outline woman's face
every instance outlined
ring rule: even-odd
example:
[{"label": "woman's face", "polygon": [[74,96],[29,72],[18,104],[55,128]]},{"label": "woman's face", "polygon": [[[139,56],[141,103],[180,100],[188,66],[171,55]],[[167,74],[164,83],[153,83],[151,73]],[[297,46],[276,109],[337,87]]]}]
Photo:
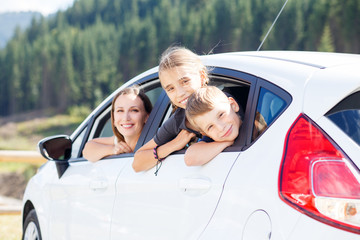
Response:
[{"label": "woman's face", "polygon": [[185,109],[187,100],[192,93],[203,85],[205,81],[205,73],[203,74],[200,72],[194,73],[190,73],[182,68],[176,67],[171,69],[165,70],[160,74],[160,78],[162,86],[165,90],[172,103],[178,107]]},{"label": "woman's face", "polygon": [[148,117],[148,113],[145,110],[143,102],[140,97],[134,94],[126,94],[118,96],[114,103],[114,125],[121,134],[126,138],[134,138],[134,137],[138,138],[140,135],[144,125]]}]

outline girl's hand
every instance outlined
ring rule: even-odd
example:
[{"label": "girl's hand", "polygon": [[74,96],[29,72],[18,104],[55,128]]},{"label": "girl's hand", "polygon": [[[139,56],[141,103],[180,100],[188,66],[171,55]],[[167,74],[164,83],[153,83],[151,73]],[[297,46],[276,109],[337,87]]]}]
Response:
[{"label": "girl's hand", "polygon": [[176,150],[179,150],[185,147],[186,145],[191,139],[192,138],[196,136],[195,134],[183,129],[177,136],[176,138],[171,141],[174,141],[176,148]]},{"label": "girl's hand", "polygon": [[129,145],[125,142],[122,141],[118,142],[114,145],[113,153],[115,154],[115,155],[123,153],[129,153],[133,152]]}]

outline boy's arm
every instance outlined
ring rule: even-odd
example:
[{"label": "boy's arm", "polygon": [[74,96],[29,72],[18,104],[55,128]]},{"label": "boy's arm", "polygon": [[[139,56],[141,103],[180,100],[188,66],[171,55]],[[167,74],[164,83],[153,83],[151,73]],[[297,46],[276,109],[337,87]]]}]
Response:
[{"label": "boy's arm", "polygon": [[[154,156],[153,150],[157,145],[153,139],[147,143],[136,151],[134,158],[133,164],[132,166],[135,172],[138,172],[148,170],[152,168],[156,165],[157,161]],[[157,148],[157,154],[159,158],[164,158],[173,152],[181,149],[185,147],[185,146],[195,134],[189,132],[183,129],[177,136],[177,137],[167,143],[162,145]]]},{"label": "boy's arm", "polygon": [[192,144],[187,150],[184,157],[185,163],[188,166],[200,166],[205,164],[212,160],[214,158],[227,147],[233,144],[233,142],[197,142],[199,143]]}]

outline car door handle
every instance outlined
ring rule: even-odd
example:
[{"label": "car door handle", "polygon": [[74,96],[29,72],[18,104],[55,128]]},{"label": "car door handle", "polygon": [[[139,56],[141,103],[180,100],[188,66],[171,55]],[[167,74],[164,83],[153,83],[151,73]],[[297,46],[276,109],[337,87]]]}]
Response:
[{"label": "car door handle", "polygon": [[196,193],[199,195],[203,194],[210,190],[211,186],[211,182],[210,179],[200,178],[184,178],[179,180],[179,186],[180,190],[191,195]]},{"label": "car door handle", "polygon": [[96,190],[105,189],[108,187],[108,181],[104,179],[100,179],[96,180],[92,180],[90,183],[90,187],[92,190]]}]

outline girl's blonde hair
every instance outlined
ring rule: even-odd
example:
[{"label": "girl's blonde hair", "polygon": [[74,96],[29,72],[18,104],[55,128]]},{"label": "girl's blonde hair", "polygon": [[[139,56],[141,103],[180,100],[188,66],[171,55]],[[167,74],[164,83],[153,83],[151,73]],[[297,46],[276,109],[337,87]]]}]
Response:
[{"label": "girl's blonde hair", "polygon": [[[209,81],[208,73],[208,69],[206,67],[202,62],[199,56],[185,47],[176,46],[172,46],[165,50],[161,56],[159,66],[159,78],[161,83],[161,76],[164,71],[172,69],[176,67],[181,68],[190,73],[201,73],[205,74],[205,80],[203,86],[207,85]],[[173,111],[174,113],[177,108],[176,105],[172,103]]]},{"label": "girl's blonde hair", "polygon": [[118,97],[122,95],[133,94],[137,96],[142,100],[144,107],[145,110],[147,114],[151,114],[150,113],[152,109],[152,105],[150,100],[147,96],[137,85],[133,85],[133,86],[125,88],[115,95],[112,101],[111,114],[111,123],[113,132],[116,137],[118,141],[121,141],[125,142],[124,136],[121,134],[115,126],[114,121],[115,102]]},{"label": "girl's blonde hair", "polygon": [[184,47],[176,46],[172,46],[165,50],[161,56],[159,66],[159,77],[161,82],[161,76],[162,72],[176,67],[182,68],[191,73],[195,73],[204,72],[206,76],[206,80],[204,85],[207,85],[209,80],[208,75],[208,71],[205,65],[201,61],[199,56],[188,49]]}]

